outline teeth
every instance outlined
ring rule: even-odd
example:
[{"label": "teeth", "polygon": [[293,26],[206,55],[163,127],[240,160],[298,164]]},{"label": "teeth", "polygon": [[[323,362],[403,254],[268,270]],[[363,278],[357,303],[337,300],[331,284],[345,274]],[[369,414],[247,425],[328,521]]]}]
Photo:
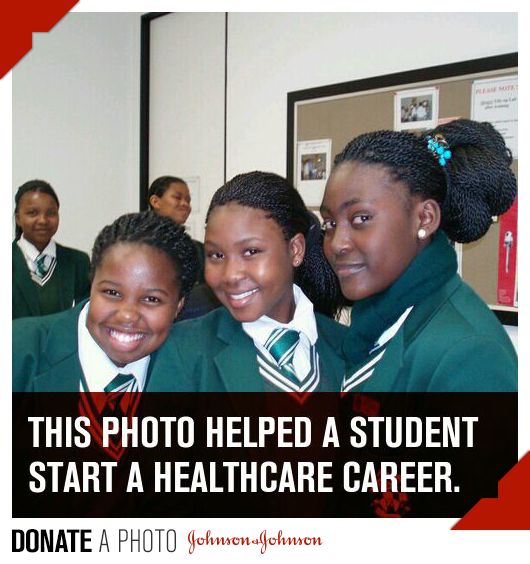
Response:
[{"label": "teeth", "polygon": [[129,343],[140,340],[144,337],[142,333],[131,334],[119,332],[114,330],[110,330],[110,336],[120,342],[125,343]]},{"label": "teeth", "polygon": [[258,291],[257,287],[256,289],[251,290],[240,294],[230,294],[230,298],[236,300],[242,300],[247,297]]}]

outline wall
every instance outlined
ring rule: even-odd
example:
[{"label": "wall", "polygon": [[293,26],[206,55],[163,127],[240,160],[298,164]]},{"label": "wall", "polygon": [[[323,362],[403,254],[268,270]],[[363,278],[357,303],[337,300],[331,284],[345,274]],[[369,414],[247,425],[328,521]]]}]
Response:
[{"label": "wall", "polygon": [[[82,13],[71,13],[48,34],[34,34],[34,50],[13,70],[13,187],[32,177],[48,178],[57,189],[62,200],[62,221],[58,240],[88,250],[97,229],[121,213],[138,209],[139,93],[140,13]],[[517,13],[230,13],[228,17],[227,114],[226,141],[228,178],[244,170],[263,169],[286,174],[286,103],[288,91],[517,51]],[[161,173],[201,177],[201,195],[194,217],[198,237],[202,236],[203,217],[212,194],[223,182],[224,146],[224,87],[225,17],[223,13],[174,13],[152,21],[150,164],[150,181]]]},{"label": "wall", "polygon": [[50,33],[33,34],[33,49],[14,69],[12,74],[13,94],[13,190],[28,179],[41,178],[49,181],[58,193],[61,203],[61,222],[57,239],[67,245],[89,251],[98,230],[123,212],[138,210],[139,162],[139,111],[140,13],[69,13]]},{"label": "wall", "polygon": [[202,240],[204,236],[204,216],[214,190],[223,184],[224,156],[224,131],[225,15],[221,13],[180,13],[163,16],[151,22],[151,32],[149,184],[159,176],[199,177],[199,199],[192,193],[192,213],[188,221],[192,236]]},{"label": "wall", "polygon": [[[228,13],[227,83],[227,124],[226,131],[227,179],[242,171],[261,169],[286,174],[286,129],[287,95],[289,91],[517,51],[517,14],[512,13]],[[223,94],[224,18],[219,14],[174,14],[152,21],[152,94],[157,106],[151,114],[151,133],[150,180],[161,174],[201,175],[200,213],[195,214],[194,223],[202,228],[207,203],[222,181],[220,166],[224,149],[220,116],[210,110],[221,111]],[[176,57],[175,51],[187,53]]]},{"label": "wall", "polygon": [[263,168],[285,174],[286,160],[286,134],[287,92],[324,85],[517,51],[517,14],[471,13],[342,13],[325,14],[275,13],[259,14],[238,13],[229,15],[228,106],[228,176],[255,168]]}]

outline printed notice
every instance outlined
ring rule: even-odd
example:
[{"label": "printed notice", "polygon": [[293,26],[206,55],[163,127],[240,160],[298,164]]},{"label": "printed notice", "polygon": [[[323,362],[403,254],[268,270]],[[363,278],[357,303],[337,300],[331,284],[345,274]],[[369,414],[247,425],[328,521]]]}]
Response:
[{"label": "printed notice", "polygon": [[506,145],[512,152],[514,159],[518,159],[518,134],[517,130],[518,120],[518,76],[508,76],[495,79],[474,81],[472,89],[471,114],[471,119],[478,121],[489,121],[503,135]]}]

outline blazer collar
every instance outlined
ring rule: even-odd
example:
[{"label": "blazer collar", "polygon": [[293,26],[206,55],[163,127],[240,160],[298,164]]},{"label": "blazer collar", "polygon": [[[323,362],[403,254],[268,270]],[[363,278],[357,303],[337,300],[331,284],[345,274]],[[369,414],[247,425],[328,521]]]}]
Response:
[{"label": "blazer collar", "polygon": [[383,390],[390,391],[396,387],[396,377],[404,363],[404,354],[411,343],[435,314],[441,306],[445,303],[461,284],[461,278],[456,274],[449,282],[414,308],[403,326],[403,330],[399,330],[386,346],[386,350],[375,371],[374,377],[367,380],[351,391],[376,392]]}]

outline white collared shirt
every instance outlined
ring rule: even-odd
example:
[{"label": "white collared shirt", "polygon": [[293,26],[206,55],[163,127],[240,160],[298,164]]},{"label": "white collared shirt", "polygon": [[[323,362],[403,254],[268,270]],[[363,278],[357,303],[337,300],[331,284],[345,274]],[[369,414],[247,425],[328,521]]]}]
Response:
[{"label": "white collared shirt", "polygon": [[88,390],[92,392],[103,392],[106,385],[110,383],[117,374],[133,374],[137,381],[138,391],[143,391],[150,359],[150,355],[146,356],[123,367],[119,367],[114,364],[96,342],[86,327],[86,323],[90,302],[88,302],[81,311],[78,322],[78,342],[80,363],[84,374]]},{"label": "white collared shirt", "polygon": [[25,239],[23,233],[17,242],[17,243],[23,254],[30,273],[34,274],[36,270],[35,260],[41,255],[45,255],[50,258],[46,260],[51,262],[52,258],[56,258],[57,249],[55,241],[52,238],[51,240],[41,253],[32,243]]},{"label": "white collared shirt", "polygon": [[276,362],[264,345],[273,330],[279,327],[298,331],[300,335],[300,340],[294,354],[293,361],[297,377],[301,382],[311,369],[311,346],[315,346],[318,336],[315,315],[313,309],[313,305],[297,285],[293,285],[293,293],[295,304],[295,310],[293,318],[289,323],[285,324],[264,316],[253,322],[246,322],[242,323],[243,330],[252,338],[256,348],[273,363]]}]

